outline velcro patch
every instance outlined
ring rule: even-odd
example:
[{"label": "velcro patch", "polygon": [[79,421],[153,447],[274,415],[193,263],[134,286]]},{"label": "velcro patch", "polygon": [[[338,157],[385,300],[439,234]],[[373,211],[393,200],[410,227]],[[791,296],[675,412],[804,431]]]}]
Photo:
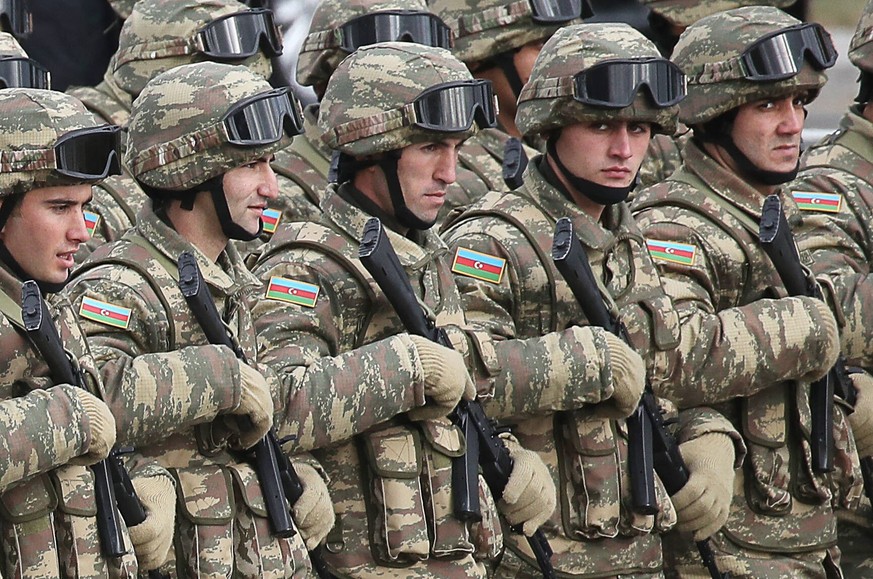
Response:
[{"label": "velcro patch", "polygon": [[842,205],[842,194],[818,192],[794,191],[792,195],[799,209],[805,211],[810,211],[836,213],[840,212]]},{"label": "velcro patch", "polygon": [[650,239],[646,239],[646,244],[652,258],[657,261],[676,263],[684,265],[693,265],[697,247],[695,245],[672,242]]},{"label": "velcro patch", "polygon": [[456,252],[452,265],[452,272],[495,284],[500,284],[505,268],[506,260],[495,256],[474,251],[463,247],[459,247]]},{"label": "velcro patch", "polygon": [[311,284],[278,276],[272,276],[268,285],[265,298],[288,302],[307,307],[313,308],[316,304],[320,289],[318,286]]},{"label": "velcro patch", "polygon": [[79,315],[84,318],[107,325],[123,329],[127,329],[129,325],[132,310],[124,307],[101,301],[88,297],[84,297],[79,310]]},{"label": "velcro patch", "polygon": [[274,209],[267,208],[262,212],[263,231],[272,235],[275,232],[281,218],[282,212]]}]

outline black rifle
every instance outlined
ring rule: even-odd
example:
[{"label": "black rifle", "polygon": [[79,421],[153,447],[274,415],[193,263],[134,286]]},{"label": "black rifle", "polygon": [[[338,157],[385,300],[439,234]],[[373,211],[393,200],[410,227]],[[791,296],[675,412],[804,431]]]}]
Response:
[{"label": "black rifle", "polygon": [[[777,195],[771,195],[766,198],[762,208],[759,236],[762,247],[773,263],[789,295],[794,296],[802,295],[824,299],[820,289],[806,274],[801,264],[794,237],[782,209],[781,198]],[[812,415],[811,440],[814,470],[819,473],[833,471],[833,398],[836,393],[852,411],[856,402],[856,392],[849,375],[844,358],[841,353],[835,364],[825,376],[811,385],[810,394],[810,406]],[[865,457],[860,460],[866,494],[870,497],[873,490],[873,457]]]},{"label": "black rifle", "polygon": [[[501,498],[513,467],[513,462],[504,443],[478,401],[461,400],[451,415],[453,420],[463,431],[467,441],[466,461],[459,469],[457,463],[453,465],[453,495],[470,494],[474,497],[478,512],[478,493],[476,463],[481,469],[483,477],[496,500]],[[435,326],[426,316],[417,299],[411,284],[378,218],[372,217],[366,223],[359,251],[359,258],[395,310],[401,322],[409,333],[423,337],[449,348],[453,347],[444,330]],[[544,578],[552,579],[556,577],[551,561],[552,550],[542,530],[538,529],[534,535],[526,538]],[[456,498],[455,512],[457,516],[458,502]],[[458,483],[460,476],[467,480]]]},{"label": "black rifle", "polygon": [[[637,478],[653,478],[653,472],[657,473],[669,495],[673,495],[684,487],[689,477],[688,471],[675,440],[666,430],[661,413],[651,387],[647,382],[639,404],[633,415],[627,419],[628,427],[628,458],[632,484],[632,488],[639,485]],[[584,313],[590,325],[602,327],[630,344],[627,330],[622,321],[610,313],[605,305],[583,246],[574,232],[572,221],[567,218],[560,218],[557,222],[553,240],[552,257],[556,267],[564,278]],[[695,542],[702,560],[713,579],[730,579],[730,573],[720,573],[708,539]],[[646,452],[648,457],[633,459],[634,452]],[[641,436],[649,438],[638,443],[634,450],[634,439]],[[643,425],[634,425],[636,421]]]},{"label": "black rifle", "polygon": [[[113,452],[110,457],[91,466],[95,479],[95,496],[97,508],[97,528],[104,554],[115,559],[126,554],[118,512],[120,512],[126,525],[130,527],[142,523],[146,517],[143,507],[137,496],[130,479],[117,453]],[[46,362],[56,384],[66,383],[87,390],[81,370],[73,363],[64,350],[59,335],[36,282],[31,280],[24,283],[22,289],[22,318],[27,334],[34,346]],[[159,572],[154,570],[149,572],[149,576],[157,579],[164,576]]]},{"label": "black rifle", "polygon": [[[289,512],[288,505],[294,506],[303,493],[303,486],[290,460],[283,451],[274,430],[272,428],[254,447],[256,469],[269,520],[274,534],[280,537],[291,537],[296,533]],[[229,347],[242,362],[247,363],[246,357],[240,346],[230,336],[205,283],[194,255],[186,251],[178,256],[179,286],[194,316],[210,343]],[[332,577],[320,551],[315,549],[309,553],[312,564],[319,577],[326,578]]]}]

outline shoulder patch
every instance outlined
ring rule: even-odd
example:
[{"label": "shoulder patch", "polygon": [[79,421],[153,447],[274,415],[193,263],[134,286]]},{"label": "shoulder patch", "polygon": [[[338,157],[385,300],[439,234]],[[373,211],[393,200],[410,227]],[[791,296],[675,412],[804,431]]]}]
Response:
[{"label": "shoulder patch", "polygon": [[314,308],[316,304],[320,289],[318,286],[278,276],[271,277],[266,291],[265,298],[270,299],[288,302],[307,307]]},{"label": "shoulder patch", "polygon": [[693,265],[697,249],[695,245],[672,242],[650,239],[646,239],[646,244],[652,258],[657,261],[676,263],[684,265]]},{"label": "shoulder patch", "polygon": [[106,302],[101,301],[88,297],[83,297],[79,311],[79,315],[84,318],[100,323],[114,327],[125,329],[129,326],[132,310]]},{"label": "shoulder patch", "polygon": [[842,194],[818,192],[794,191],[792,195],[799,209],[803,211],[811,211],[837,213],[841,211],[842,203]]},{"label": "shoulder patch", "polygon": [[500,284],[505,268],[506,260],[495,256],[474,251],[463,247],[459,247],[456,252],[452,265],[452,272],[496,284]]},{"label": "shoulder patch", "polygon": [[86,227],[89,237],[93,237],[98,225],[100,220],[100,216],[95,213],[87,211],[83,212]]},{"label": "shoulder patch", "polygon": [[282,212],[274,209],[267,208],[262,212],[263,231],[272,235],[275,232],[281,218]]}]

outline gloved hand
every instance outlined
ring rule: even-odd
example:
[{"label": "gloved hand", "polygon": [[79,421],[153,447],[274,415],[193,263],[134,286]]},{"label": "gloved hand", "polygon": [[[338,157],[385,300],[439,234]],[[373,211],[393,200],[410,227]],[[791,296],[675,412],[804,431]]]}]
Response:
[{"label": "gloved hand", "polygon": [[814,381],[825,375],[832,367],[841,349],[838,325],[831,311],[825,302],[819,299],[802,296],[783,299],[778,301],[789,300],[800,300],[803,310],[798,311],[792,318],[785,321],[786,341],[789,345],[797,344],[801,351],[810,353],[807,365],[809,369],[796,378],[801,381]]},{"label": "gloved hand", "polygon": [[645,386],[646,370],[645,365],[641,357],[621,339],[607,332],[605,336],[608,348],[614,392],[610,398],[595,406],[595,414],[603,418],[623,418],[632,414],[638,404]]},{"label": "gloved hand", "polygon": [[298,475],[303,487],[303,493],[293,508],[294,521],[304,540],[308,550],[312,550],[322,542],[328,534],[334,524],[335,518],[333,507],[325,481],[314,467],[306,462],[294,461],[293,466]]},{"label": "gloved hand", "polygon": [[146,570],[158,569],[168,558],[174,534],[174,525],[176,506],[176,496],[173,481],[169,476],[152,476],[131,479],[133,486],[146,512],[146,518],[142,523],[128,528],[140,568]]},{"label": "gloved hand", "polygon": [[734,445],[730,437],[722,433],[709,433],[679,445],[680,453],[689,470],[689,479],[685,486],[671,497],[677,512],[677,529],[684,532],[692,533],[695,541],[706,539],[715,533],[726,523],[733,494],[733,485],[735,477],[734,464]]},{"label": "gloved hand", "polygon": [[245,449],[252,446],[262,438],[272,426],[273,412],[274,408],[271,392],[267,382],[263,375],[253,368],[240,361],[240,401],[237,408],[228,412],[240,418],[247,417],[251,424],[238,420],[240,446]]},{"label": "gloved hand", "polygon": [[448,416],[462,397],[467,400],[475,399],[476,391],[462,355],[456,351],[419,336],[411,335],[410,337],[417,351],[424,375],[424,393],[429,399],[425,406],[410,410],[408,414],[411,420],[424,420]]},{"label": "gloved hand", "polygon": [[502,497],[498,502],[498,508],[512,526],[521,525],[524,535],[532,536],[536,531],[552,514],[556,506],[557,496],[556,488],[546,466],[536,453],[525,449],[510,435],[501,435],[513,461],[513,468]]},{"label": "gloved hand", "polygon": [[857,396],[854,412],[848,416],[858,453],[862,459],[873,455],[873,377],[865,372],[849,375],[856,390]]},{"label": "gloved hand", "polygon": [[88,448],[84,454],[70,461],[72,464],[83,465],[91,465],[107,457],[116,440],[116,425],[114,417],[106,404],[95,396],[80,388],[66,385],[60,387],[65,389],[68,396],[72,399],[78,399],[88,418],[90,441]]}]

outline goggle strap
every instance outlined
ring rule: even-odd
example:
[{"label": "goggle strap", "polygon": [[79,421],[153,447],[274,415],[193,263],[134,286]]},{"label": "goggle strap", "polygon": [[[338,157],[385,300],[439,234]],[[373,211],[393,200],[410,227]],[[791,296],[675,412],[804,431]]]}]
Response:
[{"label": "goggle strap", "polygon": [[55,152],[53,148],[48,149],[32,149],[9,151],[0,151],[0,173],[24,172],[28,171],[49,170],[57,168]]},{"label": "goggle strap", "polygon": [[519,0],[505,5],[491,8],[472,14],[462,16],[458,18],[458,37],[500,27],[508,26],[524,19],[532,17],[532,10],[528,0]]},{"label": "goggle strap", "polygon": [[342,31],[339,29],[321,31],[309,33],[303,43],[300,52],[313,52],[333,48],[339,48],[342,44]]},{"label": "goggle strap", "polygon": [[415,116],[413,104],[407,104],[400,108],[382,112],[374,115],[340,124],[325,134],[325,142],[333,148],[347,144],[367,137],[379,135],[411,125]]},{"label": "goggle strap", "polygon": [[227,142],[229,137],[223,123],[220,122],[209,127],[175,138],[170,141],[149,147],[132,159],[130,164],[132,173],[140,174],[219,146]]},{"label": "goggle strap", "polygon": [[729,80],[739,80],[747,78],[747,72],[740,57],[734,57],[725,61],[707,63],[697,70],[687,75],[687,80],[689,84],[713,84]]},{"label": "goggle strap", "polygon": [[527,83],[521,92],[519,100],[549,99],[559,97],[573,96],[574,86],[574,77],[565,77],[536,79]]},{"label": "goggle strap", "polygon": [[198,34],[193,38],[179,38],[167,40],[148,42],[117,52],[115,56],[115,69],[129,62],[141,60],[149,60],[168,57],[190,55],[204,50],[202,41]]}]

